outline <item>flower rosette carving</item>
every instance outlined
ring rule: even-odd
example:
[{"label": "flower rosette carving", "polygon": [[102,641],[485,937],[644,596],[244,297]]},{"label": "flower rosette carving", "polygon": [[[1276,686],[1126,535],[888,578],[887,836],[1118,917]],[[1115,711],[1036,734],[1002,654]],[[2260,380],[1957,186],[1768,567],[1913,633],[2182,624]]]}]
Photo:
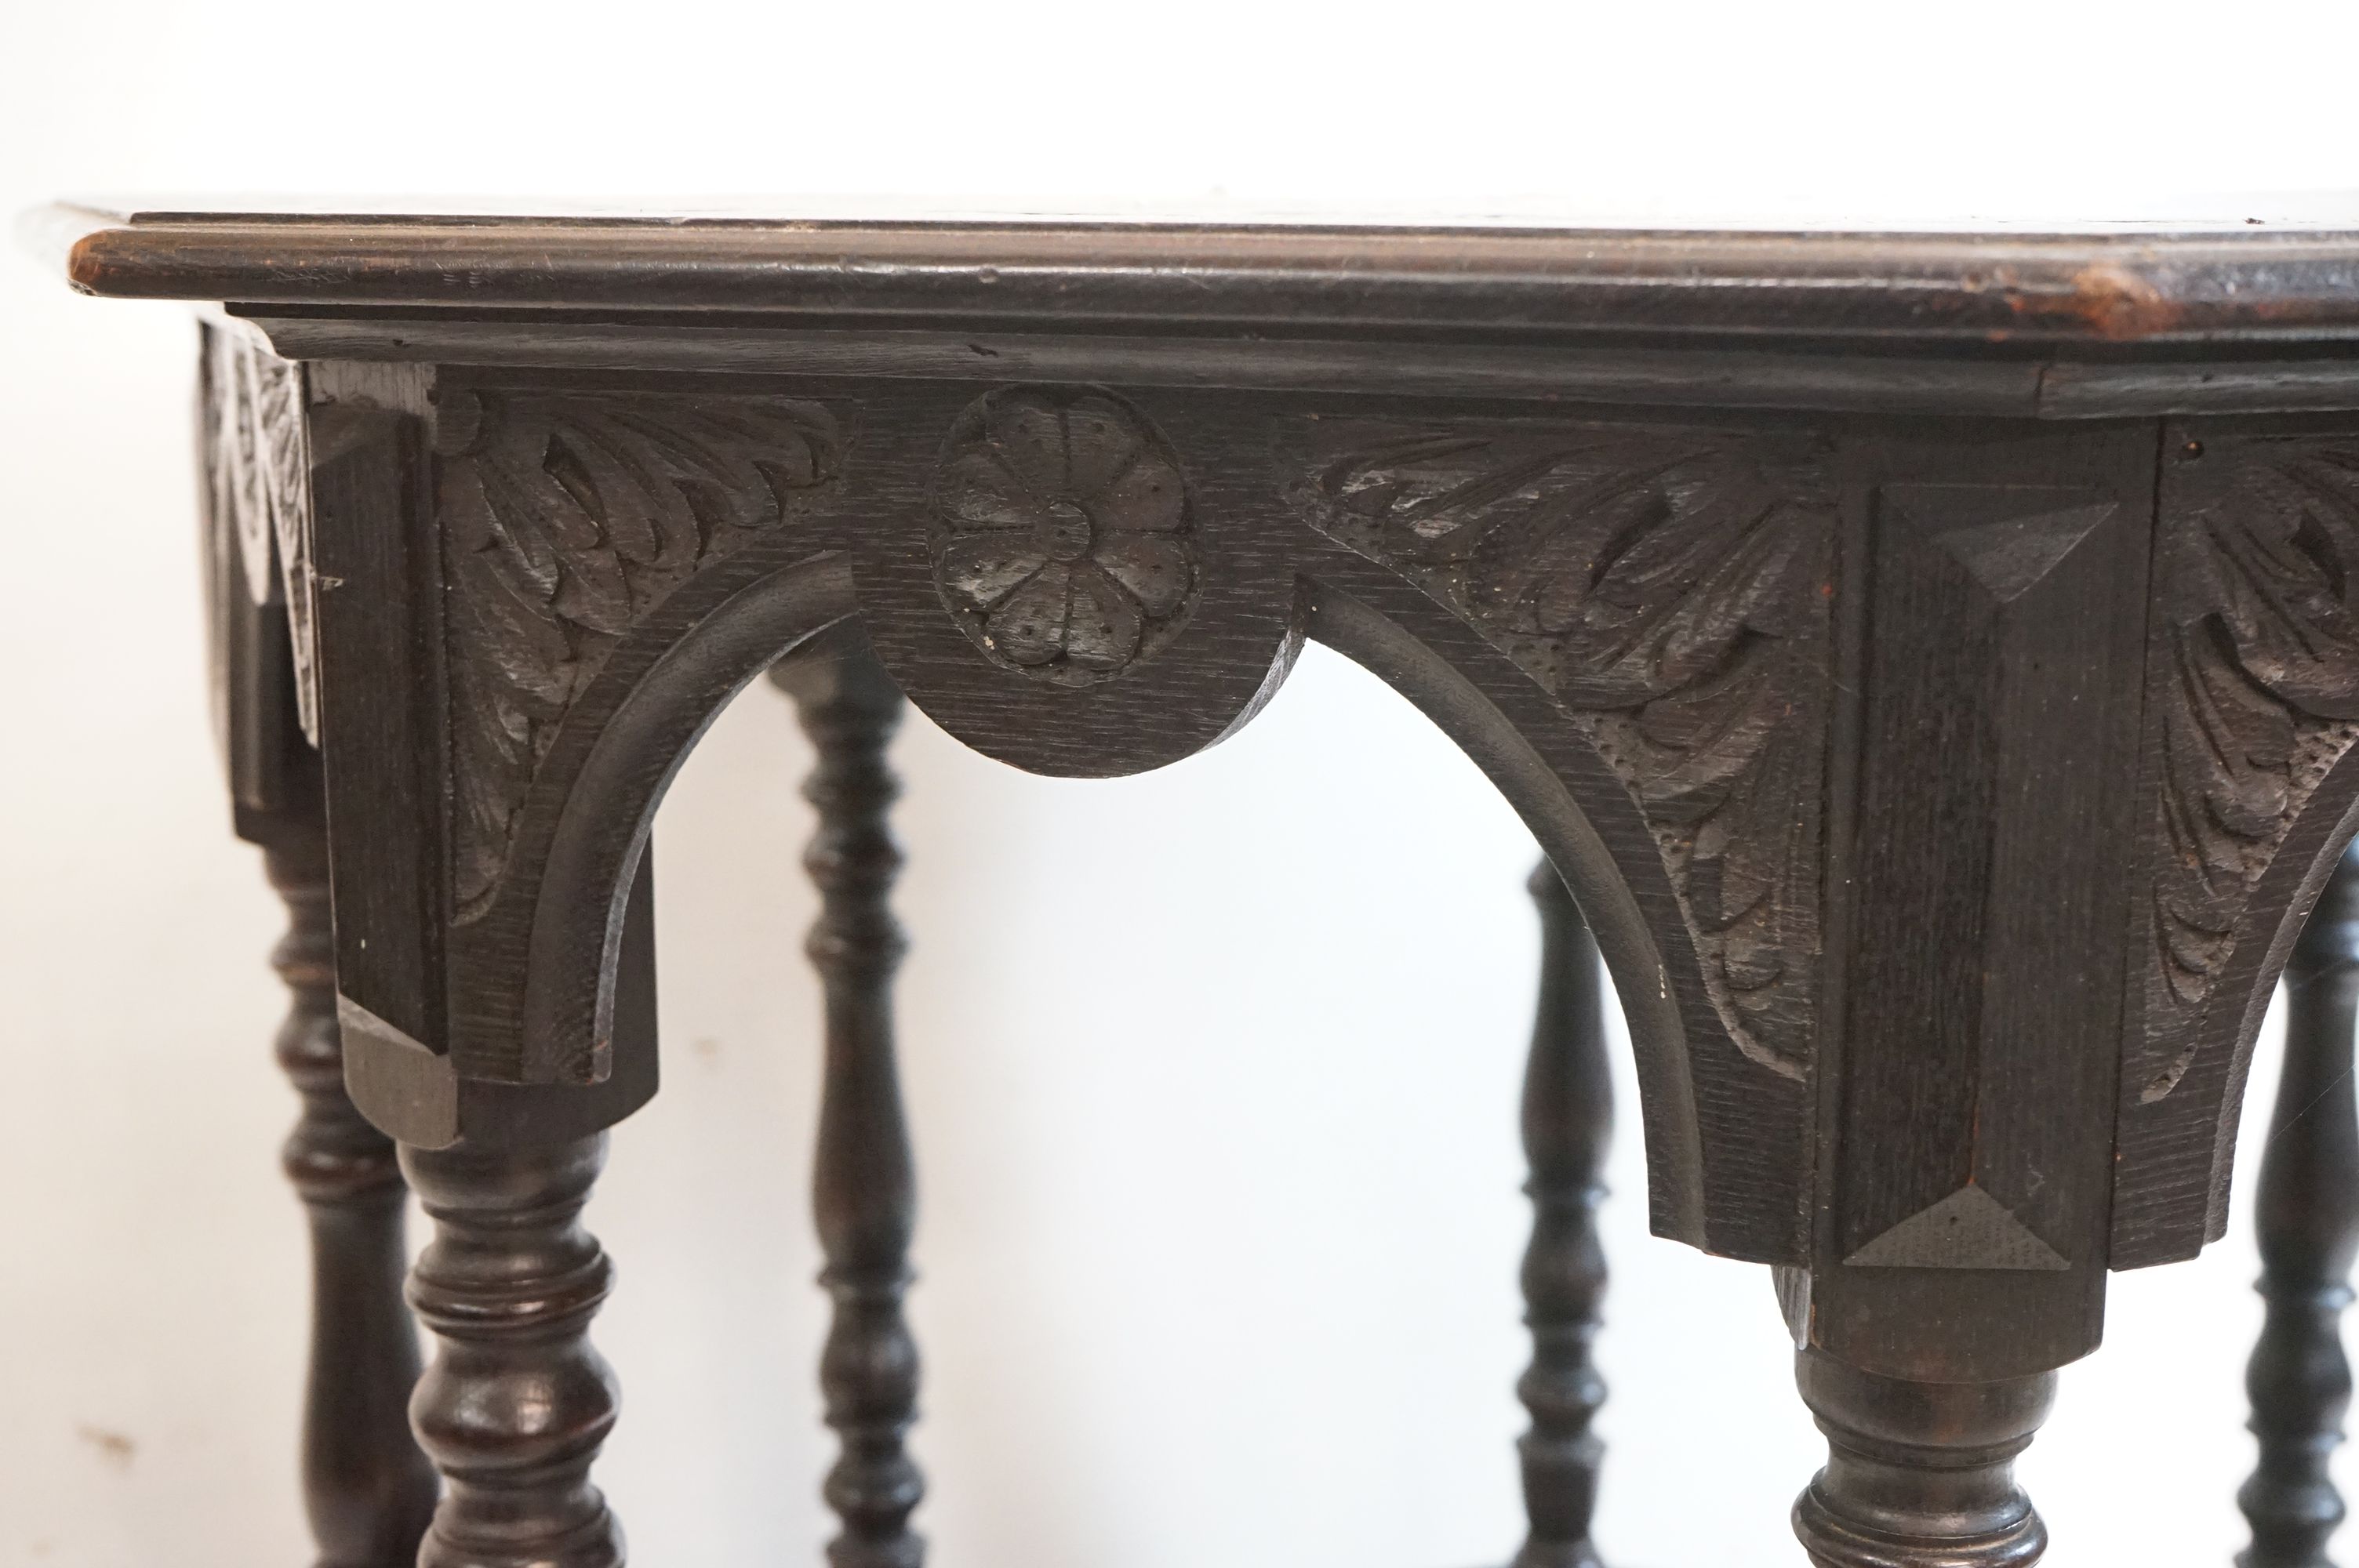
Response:
[{"label": "flower rosette carving", "polygon": [[985,395],[962,412],[947,440],[934,481],[932,547],[935,581],[944,603],[978,648],[1002,665],[1057,685],[1081,687],[1111,678],[1166,645],[1183,622],[1196,594],[1198,568],[1190,497],[1178,458],[1161,434],[1136,408],[1103,391],[1006,387]]},{"label": "flower rosette carving", "polygon": [[1818,868],[1827,728],[1835,501],[1817,446],[1807,438],[1775,439],[1636,428],[1503,426],[1429,430],[1348,424],[1326,431],[1324,453],[1300,492],[1321,531],[1402,574],[1478,629],[1566,709],[1640,804],[1693,935],[1711,1001],[1742,1053],[1781,1076],[1801,1077],[1811,1053],[1813,989],[1820,941]]}]

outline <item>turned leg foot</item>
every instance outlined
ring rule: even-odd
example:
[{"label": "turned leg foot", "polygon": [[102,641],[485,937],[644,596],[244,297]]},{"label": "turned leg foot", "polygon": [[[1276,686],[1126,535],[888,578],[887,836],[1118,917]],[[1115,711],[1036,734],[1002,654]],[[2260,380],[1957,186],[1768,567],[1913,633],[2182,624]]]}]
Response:
[{"label": "turned leg foot", "polygon": [[622,1533],[588,1472],[617,1413],[615,1379],[586,1336],[589,1323],[611,1288],[612,1265],[578,1217],[605,1156],[604,1134],[567,1142],[514,1149],[403,1149],[402,1162],[437,1230],[411,1275],[410,1302],[439,1341],[438,1353],[417,1390],[410,1411],[419,1443],[440,1469],[447,1487],[418,1560],[420,1568],[619,1568],[625,1559]]},{"label": "turned leg foot", "polygon": [[1819,1351],[1805,1349],[1797,1355],[1797,1382],[1829,1444],[1829,1462],[1797,1502],[1792,1518],[1797,1534],[1819,1568],[2015,1568],[2038,1562],[2048,1544],[2045,1525],[2013,1477],[2013,1460],[2027,1446],[2052,1403],[2056,1379],[2052,1371],[1989,1384],[1943,1384],[1908,1381],[1859,1370]]}]

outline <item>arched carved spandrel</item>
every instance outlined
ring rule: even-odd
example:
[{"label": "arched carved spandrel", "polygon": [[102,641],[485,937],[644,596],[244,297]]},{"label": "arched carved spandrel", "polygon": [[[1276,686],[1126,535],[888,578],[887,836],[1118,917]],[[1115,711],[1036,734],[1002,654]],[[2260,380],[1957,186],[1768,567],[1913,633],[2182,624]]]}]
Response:
[{"label": "arched carved spandrel", "polygon": [[1322,533],[1406,576],[1476,628],[1557,701],[1641,804],[1701,959],[1711,1000],[1740,1050],[1768,1070],[1799,1081],[1810,1060],[1821,925],[1819,880],[1827,734],[1835,504],[1823,444],[1814,438],[1597,425],[1319,420],[1308,435],[1298,496]]},{"label": "arched carved spandrel", "polygon": [[843,440],[828,408],[801,399],[732,396],[662,396],[448,389],[438,403],[436,485],[449,606],[446,622],[451,685],[457,921],[482,915],[511,853],[525,795],[564,718],[606,664],[613,646],[698,571],[803,512],[842,474]]},{"label": "arched carved spandrel", "polygon": [[1729,1257],[1790,1262],[1801,1257],[1798,1224],[1804,1177],[1805,1087],[1746,1060],[1720,1031],[1688,1022],[1711,1018],[1710,1004],[1669,881],[1634,800],[1590,744],[1518,668],[1456,616],[1398,576],[1340,549],[1322,561],[1308,599],[1308,633],[1385,680],[1429,718],[1478,765],[1526,822],[1578,899],[1619,993],[1636,1056],[1647,1170],[1646,1197],[1654,1231]]},{"label": "arched carved spandrel", "polygon": [[2149,1010],[2136,1097],[2150,1104],[2177,1087],[2201,1045],[2200,1031],[2258,878],[2330,767],[2359,740],[2359,620],[2347,598],[2349,574],[2359,566],[2359,438],[2338,442],[2189,438],[2170,455],[2165,524],[2158,557],[2162,665],[2155,679],[2163,748],[2153,827],[2158,838],[2147,969]]},{"label": "arched carved spandrel", "polygon": [[2114,1263],[2122,1268],[2189,1257],[2223,1228],[2233,1138],[2254,1035],[2300,923],[2350,830],[2344,820],[2359,793],[2359,430],[2327,428],[2266,434],[2187,423],[2166,432],[2147,670],[2149,897],[2138,914],[2141,941],[2131,1000],[2139,1021],[2123,1076]]}]

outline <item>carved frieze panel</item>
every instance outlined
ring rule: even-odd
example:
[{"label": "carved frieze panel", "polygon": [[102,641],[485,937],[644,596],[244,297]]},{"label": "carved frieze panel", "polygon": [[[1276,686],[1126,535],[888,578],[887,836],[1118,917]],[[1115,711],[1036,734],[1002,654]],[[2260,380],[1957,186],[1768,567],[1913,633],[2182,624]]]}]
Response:
[{"label": "carved frieze panel", "polygon": [[436,488],[443,551],[454,796],[454,887],[460,921],[480,914],[498,887],[511,847],[514,817],[565,713],[601,668],[614,642],[699,569],[794,516],[842,473],[844,442],[830,412],[815,403],[768,397],[560,394],[445,388],[438,408]]},{"label": "carved frieze panel", "polygon": [[1810,1057],[1821,921],[1820,868],[1827,741],[1836,501],[1823,446],[1813,438],[1629,427],[1497,422],[1429,426],[1322,419],[1311,433],[1314,459],[1297,492],[1321,532],[1404,575],[1470,622],[1560,703],[1635,795],[1653,833],[1701,961],[1710,997],[1730,1035],[1748,1057],[1785,1077],[1800,1078]]},{"label": "carved frieze panel", "polygon": [[2359,437],[2224,435],[2177,441],[2166,451],[2155,587],[2157,643],[2149,656],[2148,701],[2158,731],[2160,776],[2154,798],[2153,878],[2145,953],[2145,1036],[2130,1087],[2143,1104],[2167,1098],[2187,1074],[2204,1041],[2219,1035],[2211,1015],[2223,1007],[2242,1017],[2247,998],[2222,994],[2217,984],[2241,941],[2269,939],[2245,930],[2252,893],[2325,773],[2359,741],[2359,622],[2352,597],[2359,588]]},{"label": "carved frieze panel", "polygon": [[242,582],[253,603],[285,605],[301,726],[314,745],[318,741],[318,686],[313,659],[314,589],[309,562],[310,465],[303,367],[272,354],[266,346],[231,330],[205,329],[201,359],[201,426],[209,550],[223,561],[225,584]]}]

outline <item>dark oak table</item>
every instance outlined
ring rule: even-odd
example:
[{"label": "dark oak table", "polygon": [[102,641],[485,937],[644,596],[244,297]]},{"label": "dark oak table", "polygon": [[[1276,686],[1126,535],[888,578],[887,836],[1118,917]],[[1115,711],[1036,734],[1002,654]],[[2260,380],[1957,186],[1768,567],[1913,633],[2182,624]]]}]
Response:
[{"label": "dark oak table", "polygon": [[[669,778],[723,703],[771,671],[813,734],[828,1065],[815,1197],[836,1314],[821,1374],[842,1455],[828,1481],[838,1568],[913,1568],[915,1351],[900,1314],[914,1192],[890,1046],[890,738],[903,696],[981,752],[1043,773],[1115,776],[1181,759],[1247,722],[1315,638],[1390,681],[1481,764],[1541,839],[1546,964],[1524,1112],[1534,1192],[1525,1568],[1592,1563],[1597,1172],[1608,1122],[1597,952],[1630,1022],[1657,1232],[1771,1268],[1831,1459],[1795,1508],[1795,1530],[1821,1564],[1989,1568],[2037,1560],[2046,1534],[2011,1474],[2066,1364],[2097,1346],[2107,1271],[2185,1260],[2220,1233],[2247,1055],[2281,970],[2294,989],[2289,1059],[2260,1204],[2269,1322],[2250,1376],[2264,1463],[2244,1491],[2256,1568],[2316,1563],[2343,1508],[2325,1475],[2351,1386],[2336,1332],[2359,1226],[2350,1041],[2359,968],[2359,875],[2336,871],[2359,806],[2359,231],[2235,227],[2013,236],[56,210],[32,226],[83,292],[200,303],[214,644],[235,817],[293,908],[284,1058],[307,1100],[288,1166],[314,1216],[319,1273],[306,1480],[323,1563],[588,1568],[622,1562],[621,1534],[588,1475],[616,1400],[587,1333],[609,1266],[577,1220],[612,1126],[657,1091],[647,831]],[[404,1176],[437,1227],[407,1292],[440,1348],[420,1379],[399,1294]]]}]

